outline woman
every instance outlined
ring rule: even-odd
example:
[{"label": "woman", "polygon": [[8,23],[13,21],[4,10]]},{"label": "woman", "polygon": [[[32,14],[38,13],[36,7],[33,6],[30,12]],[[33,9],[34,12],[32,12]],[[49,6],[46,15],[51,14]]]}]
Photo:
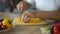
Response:
[{"label": "woman", "polygon": [[[22,21],[24,22],[28,22],[29,19],[33,17],[37,17],[45,19],[49,19],[56,20],[60,19],[60,8],[59,10],[60,4],[60,0],[22,0],[34,6],[35,5],[36,5],[37,11],[35,12],[36,11],[31,12],[33,11],[29,12],[24,12],[22,16]],[[19,8],[21,7],[18,7],[19,5],[18,3],[17,7],[17,8]],[[26,4],[26,6],[27,6],[27,5]]]},{"label": "woman", "polygon": [[13,6],[14,7],[12,0],[0,0],[0,8],[1,10],[0,11],[2,12],[6,11],[4,9],[6,8],[6,4],[8,1],[10,12],[14,11],[13,10]]}]

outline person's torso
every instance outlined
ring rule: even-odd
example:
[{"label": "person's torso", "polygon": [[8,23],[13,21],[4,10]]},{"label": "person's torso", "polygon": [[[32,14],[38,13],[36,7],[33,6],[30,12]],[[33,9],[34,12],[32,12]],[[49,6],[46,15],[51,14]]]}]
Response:
[{"label": "person's torso", "polygon": [[59,8],[59,3],[57,2],[60,2],[60,0],[35,0],[36,2],[36,6],[37,10],[49,11],[55,10]]}]

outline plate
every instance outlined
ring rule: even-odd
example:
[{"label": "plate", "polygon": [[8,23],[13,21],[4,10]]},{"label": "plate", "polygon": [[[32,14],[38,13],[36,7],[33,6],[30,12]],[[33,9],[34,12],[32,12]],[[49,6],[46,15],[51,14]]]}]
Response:
[{"label": "plate", "polygon": [[0,32],[5,32],[11,30],[13,30],[15,27],[15,23],[12,23],[13,26],[12,27],[5,30],[0,30]]}]

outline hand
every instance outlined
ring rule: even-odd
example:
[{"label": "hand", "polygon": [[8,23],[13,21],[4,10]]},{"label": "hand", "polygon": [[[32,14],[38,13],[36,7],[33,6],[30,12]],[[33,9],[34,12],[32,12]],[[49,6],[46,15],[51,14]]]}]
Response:
[{"label": "hand", "polygon": [[22,12],[30,6],[30,4],[24,1],[22,1],[18,3],[17,6],[16,6],[19,12]]},{"label": "hand", "polygon": [[16,5],[18,6],[16,6],[18,11],[21,12],[22,12],[22,8],[23,4],[21,2]]},{"label": "hand", "polygon": [[37,17],[34,15],[37,15],[33,12],[24,12],[22,15],[21,20],[22,22],[27,23],[28,22],[30,18]]}]

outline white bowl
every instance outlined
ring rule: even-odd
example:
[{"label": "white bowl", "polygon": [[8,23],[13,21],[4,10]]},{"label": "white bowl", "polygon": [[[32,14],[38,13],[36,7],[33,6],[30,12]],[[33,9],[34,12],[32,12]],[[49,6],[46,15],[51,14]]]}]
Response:
[{"label": "white bowl", "polygon": [[12,23],[13,26],[10,28],[4,30],[0,30],[0,32],[5,32],[11,30],[15,28],[15,23]]}]

